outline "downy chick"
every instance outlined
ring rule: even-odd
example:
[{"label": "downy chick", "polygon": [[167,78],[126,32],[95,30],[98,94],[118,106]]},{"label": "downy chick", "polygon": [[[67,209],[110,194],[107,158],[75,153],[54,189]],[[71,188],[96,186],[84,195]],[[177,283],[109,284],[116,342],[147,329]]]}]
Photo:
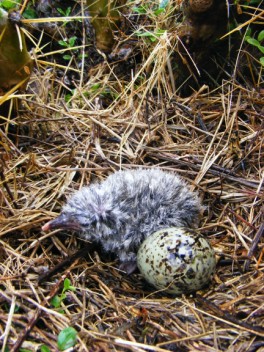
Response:
[{"label": "downy chick", "polygon": [[95,183],[81,189],[74,194],[63,207],[60,215],[47,223],[42,227],[43,231],[57,229],[76,230],[84,240],[99,242],[105,251],[114,253],[118,256],[121,269],[129,273],[135,271],[137,250],[146,237],[160,229],[173,226],[194,228],[198,226],[200,213],[203,209],[195,192],[191,192],[183,180],[176,174],[163,171],[157,168],[151,169],[140,168],[135,170],[117,171],[100,183]]}]

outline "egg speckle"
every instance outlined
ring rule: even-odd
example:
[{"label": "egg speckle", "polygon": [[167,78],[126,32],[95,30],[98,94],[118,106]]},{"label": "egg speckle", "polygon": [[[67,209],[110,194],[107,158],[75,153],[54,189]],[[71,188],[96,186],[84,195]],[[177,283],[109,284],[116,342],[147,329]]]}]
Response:
[{"label": "egg speckle", "polygon": [[160,230],[147,237],[140,247],[137,254],[137,264],[140,271],[144,278],[151,284],[158,289],[164,289],[170,293],[178,294],[194,292],[200,289],[208,283],[215,271],[216,262],[215,258],[215,254],[213,249],[207,240],[196,231],[184,228],[173,227]]}]

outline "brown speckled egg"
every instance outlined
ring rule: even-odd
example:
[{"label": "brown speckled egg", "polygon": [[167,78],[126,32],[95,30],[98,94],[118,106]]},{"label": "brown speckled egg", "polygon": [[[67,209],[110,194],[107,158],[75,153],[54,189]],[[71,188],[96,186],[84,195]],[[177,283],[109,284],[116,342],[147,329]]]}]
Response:
[{"label": "brown speckled egg", "polygon": [[184,228],[171,227],[160,230],[147,237],[140,247],[137,254],[137,264],[140,271],[144,278],[157,289],[163,289],[167,292],[177,294],[188,293],[196,291],[208,284],[215,271],[216,263],[214,251],[208,241],[196,231]]}]

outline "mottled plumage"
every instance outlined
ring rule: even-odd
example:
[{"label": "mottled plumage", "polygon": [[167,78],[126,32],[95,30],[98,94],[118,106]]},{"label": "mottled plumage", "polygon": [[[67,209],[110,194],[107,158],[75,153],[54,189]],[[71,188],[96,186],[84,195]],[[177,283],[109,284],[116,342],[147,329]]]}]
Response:
[{"label": "mottled plumage", "polygon": [[198,226],[199,216],[202,209],[199,199],[195,193],[191,192],[182,179],[174,173],[165,172],[159,169],[140,169],[115,172],[102,182],[92,184],[79,190],[71,197],[63,208],[60,215],[43,226],[43,231],[59,228],[76,230],[86,240],[99,242],[106,251],[112,252],[117,255],[124,270],[131,272],[136,266],[136,254],[139,246],[147,236],[162,228],[172,226],[193,228]]}]

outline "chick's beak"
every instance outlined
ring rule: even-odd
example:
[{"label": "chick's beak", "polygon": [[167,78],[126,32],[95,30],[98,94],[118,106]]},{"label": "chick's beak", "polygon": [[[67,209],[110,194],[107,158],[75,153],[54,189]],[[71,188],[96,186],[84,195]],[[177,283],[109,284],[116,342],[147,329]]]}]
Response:
[{"label": "chick's beak", "polygon": [[42,231],[46,232],[49,231],[57,229],[75,230],[79,230],[81,229],[80,225],[77,221],[66,215],[62,213],[56,218],[48,222],[44,225],[42,227]]}]

